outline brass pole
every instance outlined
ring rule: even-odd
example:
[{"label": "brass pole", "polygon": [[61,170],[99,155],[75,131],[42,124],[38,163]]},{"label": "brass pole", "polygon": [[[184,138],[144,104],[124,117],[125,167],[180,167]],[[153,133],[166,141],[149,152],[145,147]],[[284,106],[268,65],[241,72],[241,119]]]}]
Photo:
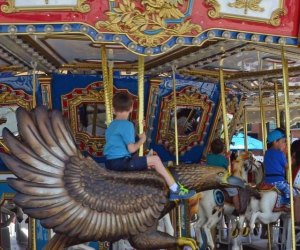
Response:
[{"label": "brass pole", "polygon": [[112,122],[113,118],[113,114],[112,110],[113,110],[112,104],[113,96],[113,69],[114,65],[112,61],[108,61],[108,71],[109,77],[108,92],[109,100],[110,112],[109,116],[110,114],[110,119]]},{"label": "brass pole", "polygon": [[[143,56],[139,56],[138,59],[138,99],[139,101],[138,116],[139,134],[142,134],[144,131],[143,125],[144,115],[144,58]],[[143,144],[139,149],[139,156],[143,156]]]},{"label": "brass pole", "polygon": [[[221,97],[221,102],[223,121],[223,125],[224,137],[226,153],[228,153],[230,150],[230,146],[228,130],[227,117],[227,110],[225,96],[225,87],[223,67],[223,60],[225,59],[221,59],[220,64],[219,74],[220,84],[220,88],[221,94],[220,99]],[[228,166],[228,171],[231,172],[231,168],[229,167]]]},{"label": "brass pole", "polygon": [[30,248],[32,250],[36,250],[36,220],[34,218],[30,218],[29,221],[29,228],[31,229],[29,229],[31,232],[32,238],[30,244],[31,245]]},{"label": "brass pole", "polygon": [[[180,164],[179,163],[179,159],[178,140],[178,132],[177,113],[177,105],[176,86],[176,67],[174,64],[172,67],[173,86],[173,93],[174,111],[174,123],[175,141],[175,149],[176,165]],[[181,214],[181,204],[179,203],[177,207],[177,211],[178,229],[178,236],[179,238],[182,237],[182,233],[181,229],[182,225]]]},{"label": "brass pole", "polygon": [[247,135],[248,131],[247,124],[248,126],[247,115],[247,110],[245,105],[244,110],[244,145],[245,151],[248,151],[248,140]]},{"label": "brass pole", "polygon": [[31,64],[31,65],[33,69],[33,76],[32,83],[33,87],[32,92],[32,107],[35,108],[36,106],[36,71],[37,63],[36,61],[32,61]]},{"label": "brass pole", "polygon": [[[32,86],[33,84],[32,94],[33,98],[32,99],[32,107],[35,108],[36,106],[36,72],[37,62],[33,61],[32,60],[31,64],[33,68],[33,73]],[[33,237],[31,244],[32,242],[31,248],[32,250],[36,250],[36,220],[33,218],[31,218],[30,221],[32,232],[32,239]]]},{"label": "brass pole", "polygon": [[276,80],[274,83],[274,95],[275,105],[276,121],[276,126],[279,127],[280,127],[280,113],[279,104],[278,89],[278,84]]},{"label": "brass pole", "polygon": [[289,100],[289,83],[288,70],[288,66],[287,61],[285,57],[285,49],[283,45],[282,47],[281,53],[282,59],[282,63],[283,83],[284,93],[285,121],[286,132],[287,148],[288,172],[288,179],[290,187],[290,191],[291,213],[291,218],[292,224],[291,222],[292,228],[291,227],[292,232],[292,250],[296,250],[295,229],[294,205],[293,194],[293,186],[292,175],[291,158],[290,137],[290,121]]},{"label": "brass pole", "polygon": [[106,124],[108,127],[112,120],[111,117],[112,111],[110,106],[109,95],[109,81],[108,66],[106,50],[105,45],[104,45],[102,46],[101,47],[101,52],[102,70],[103,77],[104,93],[105,100],[106,118]]},{"label": "brass pole", "polygon": [[259,97],[260,111],[261,125],[261,129],[263,145],[263,153],[265,153],[267,147],[266,142],[266,134],[265,123],[266,125],[265,119],[265,115],[263,103],[263,94],[261,89],[261,85],[259,85]]},{"label": "brass pole", "polygon": [[174,111],[174,121],[175,139],[175,147],[176,165],[180,164],[179,163],[179,158],[178,141],[178,132],[177,115],[177,104],[176,87],[176,75],[175,77],[176,66],[173,65],[172,67],[173,85],[173,93]]}]

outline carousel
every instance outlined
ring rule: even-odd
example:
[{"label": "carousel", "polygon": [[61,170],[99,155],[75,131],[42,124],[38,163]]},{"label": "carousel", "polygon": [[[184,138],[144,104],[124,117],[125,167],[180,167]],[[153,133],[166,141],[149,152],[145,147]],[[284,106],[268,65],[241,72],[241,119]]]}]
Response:
[{"label": "carousel", "polygon": [[[0,250],[55,250],[187,249],[300,249],[299,198],[291,199],[290,208],[280,204],[281,194],[276,188],[264,185],[264,164],[256,159],[249,145],[249,125],[258,125],[258,137],[262,139],[260,154],[262,159],[267,149],[267,134],[276,128],[284,128],[287,145],[291,145],[291,134],[300,139],[300,114],[298,108],[300,100],[300,2],[296,0],[59,0],[0,0],[0,227]],[[114,118],[113,95],[120,92],[128,94],[134,103],[129,119],[134,123],[136,134],[146,133],[147,140],[136,153],[140,156],[158,155],[165,166],[178,182],[198,193],[192,199],[169,201],[169,189],[163,179],[152,170],[125,172],[112,171],[105,168],[104,146],[106,129]],[[230,155],[233,135],[243,132],[244,147],[231,160],[228,169],[208,165],[205,158],[211,151],[211,144],[218,137],[224,141],[225,155]],[[291,148],[287,146],[286,151],[288,166],[286,179],[290,186],[290,197],[294,188],[300,189],[300,175],[293,163]],[[226,191],[230,187],[239,191],[239,207],[238,211]],[[294,180],[291,172],[297,173]]]}]

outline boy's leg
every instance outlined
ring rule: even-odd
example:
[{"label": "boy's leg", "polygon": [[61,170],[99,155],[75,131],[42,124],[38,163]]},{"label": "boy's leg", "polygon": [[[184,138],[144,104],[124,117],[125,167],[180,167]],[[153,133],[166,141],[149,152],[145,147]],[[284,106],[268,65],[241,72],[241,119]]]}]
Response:
[{"label": "boy's leg", "polygon": [[158,156],[148,156],[147,159],[147,166],[156,170],[165,180],[168,186],[170,187],[174,184],[176,183],[173,177],[166,169]]},{"label": "boy's leg", "polygon": [[157,156],[151,156],[147,157],[147,163],[148,167],[150,167],[156,170],[165,180],[170,189],[170,195],[169,199],[172,200],[183,199],[187,199],[195,195],[196,193],[195,191],[186,189],[181,184],[180,186],[176,183],[174,178],[173,177],[167,170],[162,163],[159,157]]}]

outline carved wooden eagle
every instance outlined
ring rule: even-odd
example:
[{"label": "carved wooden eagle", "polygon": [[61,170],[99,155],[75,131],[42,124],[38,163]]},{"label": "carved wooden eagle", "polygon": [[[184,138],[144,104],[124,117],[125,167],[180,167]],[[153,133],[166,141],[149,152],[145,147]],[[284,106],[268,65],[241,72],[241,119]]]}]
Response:
[{"label": "carved wooden eagle", "polygon": [[[44,227],[53,229],[56,234],[49,242],[46,249],[57,250],[73,245],[89,241],[108,241],[112,242],[121,239],[128,239],[135,248],[142,249],[157,249],[188,245],[195,249],[197,244],[192,239],[176,238],[156,230],[157,220],[170,210],[176,204],[168,201],[168,190],[163,179],[155,171],[119,172],[109,171],[96,163],[92,158],[83,156],[77,148],[68,124],[59,111],[49,111],[44,107],[40,107],[30,112],[20,107],[16,113],[21,140],[17,139],[7,128],[3,130],[4,141],[10,150],[10,154],[1,154],[1,158],[7,166],[18,178],[14,179],[8,179],[8,184],[17,191],[14,201],[19,206],[31,217],[39,219]],[[197,164],[181,165],[172,169],[173,174],[183,184],[198,191],[216,188],[229,183],[238,186],[243,184],[239,179],[232,177],[222,168],[202,167]]]}]

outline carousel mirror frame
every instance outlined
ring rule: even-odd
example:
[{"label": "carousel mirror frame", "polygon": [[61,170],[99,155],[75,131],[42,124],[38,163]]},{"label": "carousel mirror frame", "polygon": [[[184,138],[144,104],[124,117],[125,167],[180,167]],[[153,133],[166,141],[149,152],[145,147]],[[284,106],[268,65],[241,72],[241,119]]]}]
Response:
[{"label": "carousel mirror frame", "polygon": [[[7,106],[17,106],[25,108],[27,110],[31,110],[32,108],[32,95],[31,95],[27,93],[23,90],[17,89],[15,89],[3,83],[0,83],[0,107]],[[0,149],[5,150],[6,147],[2,138],[2,134],[1,133],[0,142]]]},{"label": "carousel mirror frame", "polygon": [[105,100],[103,85],[103,83],[99,81],[90,84],[84,88],[75,88],[70,92],[66,94],[61,96],[62,104],[62,110],[65,117],[69,119],[71,129],[76,141],[80,148],[80,149],[88,152],[94,156],[101,156],[102,150],[105,143],[105,138],[98,136],[93,136],[79,130],[79,119],[77,109],[82,103],[104,104]]},{"label": "carousel mirror frame", "polygon": [[[35,219],[29,217],[28,230],[28,244],[27,249],[32,249],[36,242],[35,224]],[[0,202],[0,206],[2,206],[5,201],[8,200],[13,200],[15,193],[7,193],[5,192],[1,194]]]},{"label": "carousel mirror frame", "polygon": [[[80,150],[88,152],[91,155],[95,157],[101,157],[103,154],[103,150],[105,142],[105,136],[94,136],[87,133],[79,130],[79,120],[80,118],[77,110],[80,105],[84,103],[99,104],[105,104],[105,97],[103,83],[102,81],[97,81],[90,84],[84,88],[74,88],[72,91],[61,96],[62,110],[63,116],[69,119],[70,125],[71,130],[75,138],[77,144]],[[120,92],[127,92],[133,99],[133,112],[131,113],[130,120],[135,121],[137,118],[137,96],[132,94],[126,89],[116,89],[114,86],[113,93]]]},{"label": "carousel mirror frame", "polygon": [[[183,154],[194,146],[199,145],[197,144],[203,145],[203,138],[206,133],[206,129],[209,124],[208,122],[213,105],[213,102],[209,99],[207,95],[199,93],[192,86],[188,86],[176,92],[177,104],[176,102],[177,111],[179,107],[180,108],[192,108],[190,109],[200,108],[202,113],[199,121],[195,131],[187,135],[179,135],[178,137],[179,153]],[[171,113],[174,109],[174,104],[173,93],[171,93],[163,97],[162,98],[160,110],[161,110],[157,133],[156,138],[156,142],[163,145],[166,149],[172,153],[175,153],[175,136],[174,131],[170,130],[169,127],[171,117]]]}]

